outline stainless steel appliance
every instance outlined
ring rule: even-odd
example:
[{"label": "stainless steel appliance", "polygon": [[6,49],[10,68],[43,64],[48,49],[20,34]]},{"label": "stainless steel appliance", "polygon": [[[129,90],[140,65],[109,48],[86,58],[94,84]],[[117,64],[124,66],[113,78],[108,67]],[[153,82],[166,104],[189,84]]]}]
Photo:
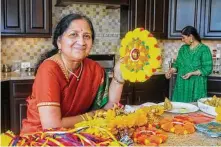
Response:
[{"label": "stainless steel appliance", "polygon": [[108,73],[112,73],[113,71],[113,70],[115,63],[115,55],[113,54],[107,54],[101,55],[102,54],[98,55],[90,55],[87,57],[97,62],[103,67],[104,67],[105,71]]}]

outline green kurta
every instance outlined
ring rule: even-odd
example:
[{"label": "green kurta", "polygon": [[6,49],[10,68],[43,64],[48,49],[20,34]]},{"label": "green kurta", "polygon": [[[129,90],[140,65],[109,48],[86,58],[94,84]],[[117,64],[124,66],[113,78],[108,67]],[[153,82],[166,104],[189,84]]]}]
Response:
[{"label": "green kurta", "polygon": [[[210,50],[207,46],[203,44],[199,44],[195,49],[190,49],[190,45],[183,45],[179,50],[177,59],[173,65],[173,67],[177,69],[178,72],[174,91],[172,98],[172,101],[183,102],[194,102],[203,97],[207,97],[207,77],[212,71],[212,56]],[[188,79],[183,79],[182,76],[190,72],[193,72],[197,70],[200,70],[201,74],[200,76],[192,76]]]}]

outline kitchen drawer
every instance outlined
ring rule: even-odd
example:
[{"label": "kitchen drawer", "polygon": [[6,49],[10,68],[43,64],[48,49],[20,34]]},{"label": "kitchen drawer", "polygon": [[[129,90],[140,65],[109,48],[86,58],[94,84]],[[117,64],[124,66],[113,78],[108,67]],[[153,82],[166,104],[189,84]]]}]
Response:
[{"label": "kitchen drawer", "polygon": [[31,93],[32,89],[32,87],[34,80],[13,80],[15,81],[11,81],[10,85],[11,89],[10,87],[10,92],[12,95],[12,97],[17,98],[24,98],[28,97]]},{"label": "kitchen drawer", "polygon": [[221,94],[221,77],[208,77],[208,91],[213,91],[220,92]]}]

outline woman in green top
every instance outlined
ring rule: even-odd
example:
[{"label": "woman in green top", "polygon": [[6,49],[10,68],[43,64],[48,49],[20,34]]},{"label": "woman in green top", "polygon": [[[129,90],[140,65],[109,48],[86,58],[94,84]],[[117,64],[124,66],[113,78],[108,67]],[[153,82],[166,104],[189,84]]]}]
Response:
[{"label": "woman in green top", "polygon": [[212,56],[209,47],[201,43],[201,39],[195,28],[191,26],[186,26],[182,31],[182,40],[185,44],[181,47],[178,53],[178,56],[175,62],[165,75],[168,80],[176,71],[177,73],[177,77],[173,95],[172,97],[172,101],[183,102],[194,102],[201,98],[206,97],[207,97],[207,77],[212,71]]}]

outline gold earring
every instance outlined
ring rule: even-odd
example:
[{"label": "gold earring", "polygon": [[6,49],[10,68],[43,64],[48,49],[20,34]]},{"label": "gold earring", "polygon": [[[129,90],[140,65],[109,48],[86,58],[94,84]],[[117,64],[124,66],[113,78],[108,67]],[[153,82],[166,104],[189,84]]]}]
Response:
[{"label": "gold earring", "polygon": [[190,41],[191,45],[193,42],[192,38]]}]

